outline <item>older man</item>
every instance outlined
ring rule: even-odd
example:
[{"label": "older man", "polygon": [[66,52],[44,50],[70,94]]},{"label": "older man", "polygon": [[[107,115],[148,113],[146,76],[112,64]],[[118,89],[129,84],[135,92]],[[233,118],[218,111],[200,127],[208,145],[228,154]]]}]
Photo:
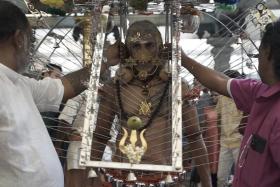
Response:
[{"label": "older man", "polygon": [[61,79],[52,79],[48,78],[38,81],[19,75],[29,63],[29,54],[31,34],[31,29],[25,14],[16,6],[6,1],[0,0],[0,103],[0,187],[63,187],[63,172],[59,160],[45,126],[39,112],[48,111],[57,111],[62,100],[66,100],[75,96],[84,90],[85,86],[80,81],[86,81],[89,74],[88,68],[83,69],[67,75]]}]

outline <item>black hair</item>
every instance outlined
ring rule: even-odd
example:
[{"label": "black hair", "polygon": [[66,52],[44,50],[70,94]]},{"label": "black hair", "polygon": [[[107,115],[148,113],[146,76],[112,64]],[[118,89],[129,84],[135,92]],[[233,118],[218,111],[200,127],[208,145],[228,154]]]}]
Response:
[{"label": "black hair", "polygon": [[81,33],[82,35],[83,29],[81,26],[82,25],[78,25],[74,27],[72,35],[74,40],[77,42],[80,38]]},{"label": "black hair", "polygon": [[263,36],[261,41],[261,45],[266,48],[266,47],[270,47],[269,60],[273,59],[272,60],[275,75],[280,79],[280,20],[278,20],[278,21],[267,24],[265,28],[265,33],[264,31]]},{"label": "black hair", "polygon": [[227,70],[223,72],[225,73],[224,74],[231,78],[243,78],[243,76],[236,70]]},{"label": "black hair", "polygon": [[20,8],[17,7],[17,6],[12,3],[5,0],[0,0],[0,41],[6,40],[7,39],[11,37],[17,30],[21,30],[24,31],[29,27],[29,23],[27,18]]},{"label": "black hair", "polygon": [[56,69],[55,68],[60,70],[62,73],[62,67],[59,65],[51,63],[49,63],[45,66],[48,66],[46,67],[52,70]]}]

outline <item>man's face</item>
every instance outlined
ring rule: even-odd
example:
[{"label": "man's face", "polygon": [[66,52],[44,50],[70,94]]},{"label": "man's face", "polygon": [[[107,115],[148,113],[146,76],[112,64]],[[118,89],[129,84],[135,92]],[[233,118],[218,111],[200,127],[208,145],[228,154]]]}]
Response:
[{"label": "man's face", "polygon": [[148,71],[154,67],[153,60],[155,60],[158,56],[159,51],[158,50],[157,44],[154,38],[149,38],[151,39],[135,41],[131,44],[131,48],[129,50],[131,58],[132,58],[136,61],[137,65],[134,67],[140,71],[142,70],[146,70]]},{"label": "man's face", "polygon": [[265,82],[266,78],[266,74],[269,62],[269,47],[265,47],[262,43],[259,48],[259,58],[258,56],[259,63],[258,68],[260,77],[263,82]]},{"label": "man's face", "polygon": [[130,56],[138,62],[136,63],[143,64],[151,63],[154,58],[158,55],[158,51],[156,42],[155,40],[151,38],[150,40],[137,41],[133,43],[132,43],[130,51]]},{"label": "man's face", "polygon": [[157,28],[153,23],[146,21],[140,21],[132,24],[129,28],[127,32],[126,42],[125,43],[128,50],[128,55],[129,57],[127,63],[133,64],[134,73],[136,73],[138,78],[145,81],[147,77],[153,75],[158,69],[159,65],[164,63],[160,57],[162,52],[160,50],[162,46],[162,41],[161,34]]}]

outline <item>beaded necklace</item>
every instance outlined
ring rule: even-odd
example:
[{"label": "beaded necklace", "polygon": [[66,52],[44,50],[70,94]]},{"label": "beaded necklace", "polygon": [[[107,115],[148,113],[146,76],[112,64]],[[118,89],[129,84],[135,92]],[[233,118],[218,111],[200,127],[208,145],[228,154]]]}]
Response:
[{"label": "beaded necklace", "polygon": [[[163,93],[157,106],[153,112],[152,113],[147,123],[142,127],[138,129],[140,131],[144,129],[145,129],[151,125],[155,117],[158,113],[163,103],[163,101],[165,97],[170,84],[171,78],[169,78],[166,83]],[[128,114],[124,111],[121,96],[121,92],[120,83],[118,79],[116,82],[116,84],[117,96],[118,104],[120,108],[120,115],[124,117],[126,121],[129,117]]]}]

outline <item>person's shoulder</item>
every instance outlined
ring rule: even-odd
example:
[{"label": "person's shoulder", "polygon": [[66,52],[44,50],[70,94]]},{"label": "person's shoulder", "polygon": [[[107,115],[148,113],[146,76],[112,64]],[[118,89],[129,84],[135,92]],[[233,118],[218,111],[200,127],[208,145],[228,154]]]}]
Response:
[{"label": "person's shoulder", "polygon": [[37,79],[24,76],[22,76],[21,79],[24,83],[29,85],[33,87],[34,88],[39,88],[48,87],[52,85],[59,86],[63,86],[61,79],[56,79],[48,77],[38,80]]},{"label": "person's shoulder", "polygon": [[182,92],[185,93],[189,91],[190,90],[190,86],[189,86],[188,82],[182,81],[182,85],[181,83],[182,88]]},{"label": "person's shoulder", "polygon": [[7,85],[10,80],[11,82],[11,83],[15,84],[20,80],[23,78],[24,78],[24,76],[18,73],[6,66],[0,63],[0,74],[2,78],[4,84],[5,82]]},{"label": "person's shoulder", "polygon": [[252,86],[261,86],[265,84],[263,83],[259,80],[255,79],[230,79],[231,85],[232,83],[234,84],[245,85],[249,86],[247,85]]},{"label": "person's shoulder", "polygon": [[246,93],[251,93],[258,92],[262,88],[266,86],[262,81],[254,79],[229,79],[228,85],[227,89],[228,88],[229,93],[236,92],[238,93],[243,90],[245,94]]},{"label": "person's shoulder", "polygon": [[33,78],[31,78],[24,76],[23,77],[22,75],[17,78],[17,83],[21,85],[27,89],[29,90],[33,90],[37,88],[37,85],[39,85],[39,81]]},{"label": "person's shoulder", "polygon": [[63,86],[61,79],[56,79],[49,77],[47,77],[43,79],[38,80],[33,78],[29,78],[27,77],[29,80],[30,81],[34,83],[34,84],[38,84],[43,86],[44,85],[48,86],[51,85],[56,85],[58,84],[59,86]]}]

